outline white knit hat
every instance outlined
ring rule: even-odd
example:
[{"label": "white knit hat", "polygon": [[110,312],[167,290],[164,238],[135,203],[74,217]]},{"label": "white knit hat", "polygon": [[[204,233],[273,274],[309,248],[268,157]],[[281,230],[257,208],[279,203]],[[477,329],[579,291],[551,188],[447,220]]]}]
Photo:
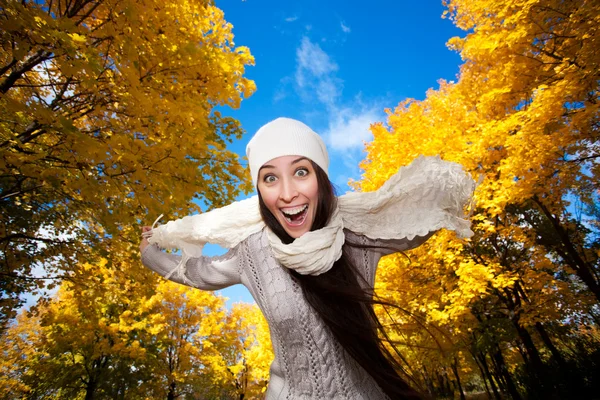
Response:
[{"label": "white knit hat", "polygon": [[258,173],[261,166],[269,161],[279,157],[292,155],[303,156],[313,161],[328,174],[329,159],[325,144],[318,134],[302,122],[293,119],[280,117],[268,123],[260,128],[249,142],[246,148],[246,153],[249,163],[252,180],[255,187],[257,186]]}]

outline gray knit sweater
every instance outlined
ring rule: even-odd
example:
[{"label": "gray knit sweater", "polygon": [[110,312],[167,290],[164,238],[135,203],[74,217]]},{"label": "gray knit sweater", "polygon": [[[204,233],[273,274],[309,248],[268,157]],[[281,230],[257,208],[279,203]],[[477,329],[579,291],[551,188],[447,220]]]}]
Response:
[{"label": "gray knit sweater", "polygon": [[[349,356],[332,335],[321,319],[307,303],[299,286],[284,267],[273,257],[265,230],[250,236],[223,256],[192,258],[186,263],[185,276],[174,274],[168,279],[204,290],[215,290],[241,283],[249,290],[268,322],[275,357],[270,370],[270,379],[266,399],[323,399],[374,400],[387,398],[369,374]],[[346,248],[358,269],[363,273],[366,281],[373,286],[378,260],[383,255],[416,247],[427,239],[422,237],[412,239],[376,241],[345,230]],[[155,245],[147,246],[142,255],[143,265],[166,277],[179,264],[180,256],[164,253]],[[352,247],[353,244],[386,247],[368,248]]]}]

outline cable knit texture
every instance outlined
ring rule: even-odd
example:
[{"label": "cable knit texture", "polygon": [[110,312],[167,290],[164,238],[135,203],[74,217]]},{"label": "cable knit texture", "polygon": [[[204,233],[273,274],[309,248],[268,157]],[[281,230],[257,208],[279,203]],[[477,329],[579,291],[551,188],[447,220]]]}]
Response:
[{"label": "cable knit texture", "polygon": [[[470,229],[470,222],[464,215],[464,206],[470,202],[475,186],[474,179],[458,164],[442,160],[438,157],[425,157],[421,156],[389,178],[383,186],[374,192],[362,192],[348,193],[338,198],[338,208],[325,228],[306,233],[290,244],[283,244],[277,236],[271,233],[267,236],[277,259],[286,266],[302,274],[318,275],[329,270],[340,257],[344,240],[343,229],[347,228],[353,232],[375,239],[413,238],[443,228],[455,231],[459,237],[470,237],[473,233]],[[257,196],[209,212],[172,221],[147,233],[150,243],[155,243],[164,248],[180,248],[183,255],[181,269],[189,257],[199,256],[205,243],[215,243],[227,248],[232,248],[249,235],[262,229],[264,225],[259,212]]]},{"label": "cable knit texture", "polygon": [[[145,266],[174,281],[204,290],[214,290],[241,283],[249,290],[268,322],[275,355],[270,371],[270,379],[266,399],[322,399],[375,400],[387,398],[369,374],[348,355],[334,338],[328,328],[305,300],[301,289],[289,272],[276,259],[270,246],[267,231],[263,229],[247,238],[221,257],[193,257],[188,259],[183,270],[174,273],[181,260],[181,256],[163,253],[157,245],[147,246],[142,255],[142,261]],[[428,237],[394,240],[374,240],[345,230],[345,249],[363,274],[366,282],[372,286],[374,282],[376,265],[382,255],[397,251],[404,251],[419,245]],[[377,248],[366,248],[351,247],[353,243],[361,245],[380,246]]]}]

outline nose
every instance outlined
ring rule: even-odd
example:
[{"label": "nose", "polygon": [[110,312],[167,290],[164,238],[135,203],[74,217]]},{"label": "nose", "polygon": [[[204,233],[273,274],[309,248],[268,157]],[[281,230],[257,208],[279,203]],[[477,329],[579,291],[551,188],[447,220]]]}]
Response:
[{"label": "nose", "polygon": [[284,179],[281,186],[280,197],[281,200],[288,203],[290,202],[298,196],[298,194],[297,190],[293,181],[289,179]]}]

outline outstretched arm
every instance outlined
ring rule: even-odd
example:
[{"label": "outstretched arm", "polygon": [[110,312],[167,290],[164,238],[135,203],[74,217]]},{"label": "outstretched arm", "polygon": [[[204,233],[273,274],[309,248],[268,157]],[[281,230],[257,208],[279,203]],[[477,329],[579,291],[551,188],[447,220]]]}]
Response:
[{"label": "outstretched arm", "polygon": [[407,251],[415,248],[426,242],[430,238],[438,231],[433,231],[424,236],[416,236],[410,240],[406,238],[398,239],[379,239],[375,240],[367,238],[367,243],[372,246],[376,246],[372,249],[381,256],[383,256],[399,252]]},{"label": "outstretched arm", "polygon": [[[142,264],[148,268],[156,272],[162,276],[175,282],[198,288],[204,290],[218,290],[241,282],[239,260],[237,254],[239,246],[228,251],[225,255],[216,257],[204,257],[190,258],[182,265],[182,256],[164,253],[157,245],[150,245],[145,236],[140,245]],[[144,227],[143,232],[150,231],[151,227]]]},{"label": "outstretched arm", "polygon": [[410,240],[406,238],[398,239],[371,239],[363,235],[358,235],[345,229],[347,250],[352,252],[356,265],[369,287],[373,287],[377,268],[379,260],[382,256],[405,251],[418,247],[436,233],[431,232],[424,236],[416,236]]}]

